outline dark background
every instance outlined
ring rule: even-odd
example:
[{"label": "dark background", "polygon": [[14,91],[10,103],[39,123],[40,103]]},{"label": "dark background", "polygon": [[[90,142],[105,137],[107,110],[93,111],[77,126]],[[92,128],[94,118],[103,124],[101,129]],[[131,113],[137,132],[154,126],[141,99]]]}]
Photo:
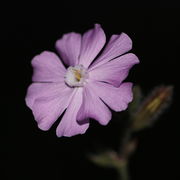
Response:
[{"label": "dark background", "polygon": [[138,149],[131,158],[130,171],[133,180],[143,180],[162,179],[166,178],[176,180],[180,179],[179,170],[179,152],[180,148],[178,147],[180,135],[179,131],[180,127],[178,112],[179,108],[178,100],[179,96],[178,78],[179,66],[179,14],[180,9],[176,8],[157,8],[147,7],[124,6],[121,2],[113,4],[111,2],[102,4],[87,2],[80,4],[68,2],[61,2],[60,5],[43,4],[38,7],[35,3],[31,8],[27,2],[22,8],[18,5],[9,7],[4,15],[5,28],[6,32],[2,35],[5,40],[5,44],[1,50],[6,53],[3,60],[7,65],[1,67],[1,71],[6,73],[2,78],[6,77],[5,88],[6,93],[1,97],[6,99],[4,104],[6,116],[1,120],[9,123],[7,126],[3,127],[5,140],[2,147],[8,147],[2,149],[7,155],[6,162],[8,166],[5,171],[7,179],[50,179],[54,180],[75,178],[80,180],[87,179],[116,179],[116,174],[114,170],[110,169],[105,169],[96,166],[87,160],[87,154],[94,152],[102,146],[117,149],[122,120],[115,117],[105,128],[94,121],[93,120],[86,134],[68,138],[63,137],[57,138],[55,134],[55,129],[57,124],[52,127],[50,131],[44,132],[38,129],[30,110],[26,106],[24,100],[27,88],[31,81],[32,69],[30,63],[33,56],[45,50],[55,51],[54,45],[55,41],[65,33],[73,31],[82,33],[88,29],[93,27],[94,23],[100,23],[108,37],[113,34],[117,34],[124,32],[128,34],[133,41],[133,47],[132,51],[139,57],[141,63],[133,68],[127,80],[131,81],[141,86],[145,94],[158,85],[173,85],[175,86],[172,106],[164,113],[154,127],[138,133],[139,142]]}]

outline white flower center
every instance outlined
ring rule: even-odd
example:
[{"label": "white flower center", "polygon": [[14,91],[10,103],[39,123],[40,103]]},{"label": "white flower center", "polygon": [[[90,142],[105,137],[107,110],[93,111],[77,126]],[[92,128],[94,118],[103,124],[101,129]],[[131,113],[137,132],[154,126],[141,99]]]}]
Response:
[{"label": "white flower center", "polygon": [[65,80],[66,84],[72,87],[80,87],[85,85],[83,84],[85,84],[88,77],[88,73],[86,69],[81,65],[77,65],[73,67],[71,65],[67,70],[67,71],[65,75]]}]

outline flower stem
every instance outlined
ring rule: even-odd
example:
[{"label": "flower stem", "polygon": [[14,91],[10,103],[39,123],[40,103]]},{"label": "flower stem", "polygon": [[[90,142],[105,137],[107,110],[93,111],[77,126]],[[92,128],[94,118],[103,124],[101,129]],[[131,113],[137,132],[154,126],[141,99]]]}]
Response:
[{"label": "flower stem", "polygon": [[130,180],[130,179],[128,171],[128,163],[127,162],[123,164],[123,165],[118,168],[118,180]]}]

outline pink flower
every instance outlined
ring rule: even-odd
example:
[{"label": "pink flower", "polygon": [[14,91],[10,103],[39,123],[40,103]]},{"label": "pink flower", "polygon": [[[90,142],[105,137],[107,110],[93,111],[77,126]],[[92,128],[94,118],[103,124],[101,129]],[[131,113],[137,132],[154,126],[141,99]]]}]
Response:
[{"label": "pink flower", "polygon": [[[132,49],[132,41],[124,32],[119,35],[113,35],[102,52],[100,53],[106,42],[106,37],[103,30],[100,25],[96,24],[94,28],[86,32],[82,36],[79,34],[74,32],[66,34],[56,42],[56,47],[61,58],[56,55],[55,53],[46,51],[34,57],[32,61],[32,64],[34,71],[32,79],[33,83],[29,86],[26,97],[26,104],[31,109],[40,129],[48,131],[55,121],[65,112],[57,128],[56,133],[58,137],[63,136],[72,136],[85,133],[89,126],[89,118],[93,118],[103,125],[107,125],[111,118],[111,112],[108,107],[115,111],[121,111],[127,109],[128,103],[132,101],[132,83],[121,83],[127,76],[130,68],[135,64],[139,63],[138,59],[134,54],[130,53],[122,55]],[[62,61],[69,67],[66,69],[62,62]]]}]

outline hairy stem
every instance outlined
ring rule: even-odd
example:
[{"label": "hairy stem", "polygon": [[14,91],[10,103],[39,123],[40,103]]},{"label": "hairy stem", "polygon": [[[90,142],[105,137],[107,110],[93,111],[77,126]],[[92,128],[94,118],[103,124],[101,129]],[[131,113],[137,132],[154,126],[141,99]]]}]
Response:
[{"label": "hairy stem", "polygon": [[128,163],[127,162],[125,163],[121,166],[119,167],[118,172],[118,180],[130,180],[130,179],[128,171]]}]

